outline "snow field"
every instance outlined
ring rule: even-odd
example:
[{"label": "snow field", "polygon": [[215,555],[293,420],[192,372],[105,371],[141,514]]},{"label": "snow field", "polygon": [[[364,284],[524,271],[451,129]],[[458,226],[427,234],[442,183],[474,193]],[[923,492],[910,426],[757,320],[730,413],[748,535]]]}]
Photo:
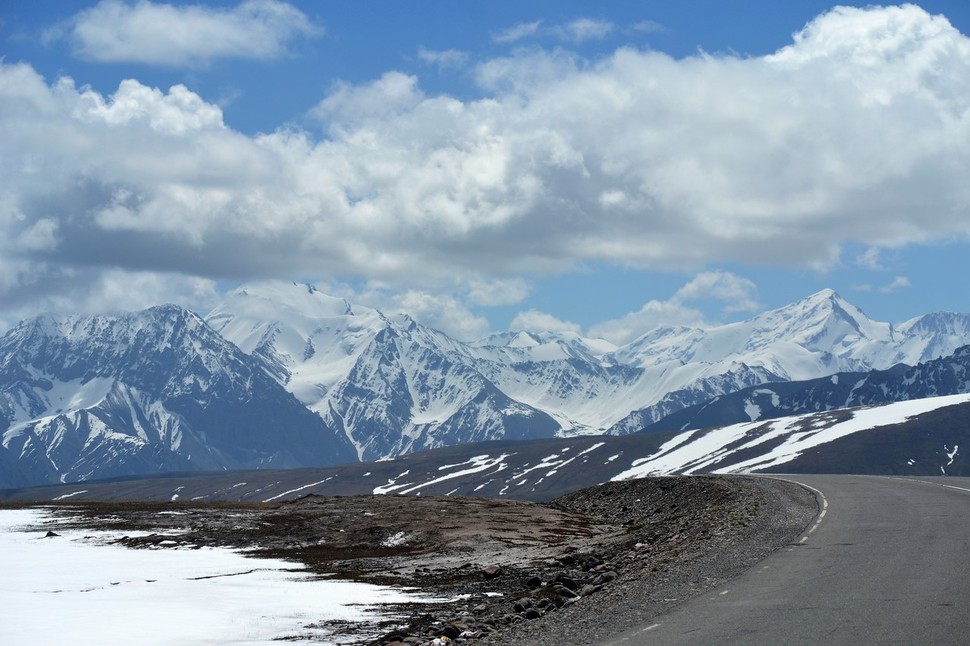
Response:
[{"label": "snow field", "polygon": [[374,622],[382,618],[375,609],[378,604],[423,600],[405,590],[344,581],[320,579],[303,570],[301,565],[280,560],[251,558],[227,549],[130,549],[104,542],[115,534],[75,530],[58,531],[62,535],[45,539],[47,514],[42,510],[0,510],[0,566],[4,583],[0,588],[0,605],[5,611],[0,626],[0,644],[47,644],[98,645],[120,643],[144,646],[269,644],[282,637],[296,638],[296,642],[330,643],[327,630],[315,624],[331,620]]}]

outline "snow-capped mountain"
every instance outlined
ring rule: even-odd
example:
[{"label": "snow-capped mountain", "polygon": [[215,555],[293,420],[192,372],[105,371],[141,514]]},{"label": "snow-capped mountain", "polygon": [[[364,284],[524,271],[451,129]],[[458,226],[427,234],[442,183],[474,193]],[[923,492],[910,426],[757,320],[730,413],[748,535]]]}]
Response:
[{"label": "snow-capped mountain", "polygon": [[[970,340],[970,314],[932,314],[912,320],[896,327],[888,323],[875,322],[831,290],[823,290],[794,304],[761,314],[745,321],[712,328],[658,328],[609,356],[614,361],[643,366],[682,361],[685,366],[672,368],[676,373],[700,369],[703,374],[681,388],[671,388],[660,401],[675,399],[680,408],[701,404],[717,396],[765,383],[807,380],[828,376],[841,372],[864,372],[887,369],[899,363],[913,365],[951,354]],[[677,406],[663,406],[658,409],[654,401],[635,411],[612,428],[610,432],[629,432],[647,427],[677,411]],[[723,382],[724,378],[735,374],[743,376]],[[713,388],[705,381],[713,378]]]},{"label": "snow-capped mountain", "polygon": [[205,324],[196,314],[169,304],[125,315],[58,318],[43,316],[22,323],[0,338],[0,430],[4,454],[17,460],[18,470],[3,468],[0,478],[4,485],[68,481],[165,471],[311,466],[335,463],[355,459],[350,443],[285,391],[252,359]]},{"label": "snow-capped mountain", "polygon": [[300,401],[352,441],[361,460],[372,460],[440,446],[493,439],[523,439],[553,436],[560,428],[547,414],[508,396],[478,370],[464,345],[403,315],[390,319],[377,310],[352,305],[304,285],[265,283],[237,288],[206,317],[209,325],[262,362]]},{"label": "snow-capped mountain", "polygon": [[884,368],[901,361],[913,362],[944,355],[970,340],[970,315],[930,315],[899,327],[870,320],[860,310],[829,290],[742,322],[712,328],[658,328],[624,347],[567,333],[506,332],[471,343],[461,343],[402,315],[392,317],[324,294],[303,284],[261,283],[238,288],[207,316],[208,323],[246,352],[259,359],[280,382],[332,426],[343,430],[356,446],[361,459],[387,458],[416,450],[469,441],[634,432],[680,410],[751,386],[829,375],[839,371]]},{"label": "snow-capped mountain", "polygon": [[[391,458],[416,451],[477,441],[629,434],[717,397],[755,387],[736,408],[750,421],[756,408],[764,419],[774,404],[785,415],[783,386],[795,380],[863,376],[903,362],[913,365],[945,356],[970,342],[970,314],[930,314],[897,326],[873,321],[829,289],[742,322],[706,328],[667,327],[655,329],[623,347],[569,333],[508,332],[470,343],[459,342],[404,315],[389,316],[298,284],[260,283],[234,289],[204,320],[175,306],[161,306],[134,314],[58,319],[43,317],[27,321],[0,337],[0,471],[5,483],[83,479],[141,472],[302,465]],[[921,389],[922,377],[912,377],[885,391],[886,402],[944,392]],[[832,394],[801,412],[876,401],[857,388],[852,399]],[[964,381],[945,392],[967,392]]]}]

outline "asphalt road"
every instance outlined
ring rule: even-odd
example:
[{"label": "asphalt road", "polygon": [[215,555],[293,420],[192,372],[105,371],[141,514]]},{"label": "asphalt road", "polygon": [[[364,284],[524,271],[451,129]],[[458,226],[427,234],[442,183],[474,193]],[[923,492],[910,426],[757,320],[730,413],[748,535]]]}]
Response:
[{"label": "asphalt road", "polygon": [[787,476],[818,491],[824,496],[825,511],[798,543],[772,555],[743,576],[656,619],[653,624],[605,643],[626,646],[677,644],[853,644],[970,644],[970,478],[900,478],[869,476]]}]

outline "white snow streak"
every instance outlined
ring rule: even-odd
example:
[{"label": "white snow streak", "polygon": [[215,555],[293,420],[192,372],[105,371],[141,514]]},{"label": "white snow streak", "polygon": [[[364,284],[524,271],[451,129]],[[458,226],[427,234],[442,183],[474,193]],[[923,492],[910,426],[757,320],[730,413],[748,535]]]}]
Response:
[{"label": "white snow streak", "polygon": [[326,483],[334,477],[332,476],[323,480],[304,485],[284,492],[266,499],[262,502],[268,503],[279,499],[291,494],[311,488]]}]

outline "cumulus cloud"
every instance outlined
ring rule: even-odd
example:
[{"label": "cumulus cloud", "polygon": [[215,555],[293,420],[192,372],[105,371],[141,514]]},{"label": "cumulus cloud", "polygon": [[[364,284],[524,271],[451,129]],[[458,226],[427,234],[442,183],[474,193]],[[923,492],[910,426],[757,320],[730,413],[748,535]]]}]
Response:
[{"label": "cumulus cloud", "polygon": [[[106,96],[66,78],[47,81],[27,64],[0,64],[0,302],[11,308],[27,284],[68,295],[68,275],[97,281],[109,271],[153,272],[211,280],[330,275],[339,280],[377,281],[413,292],[409,299],[433,313],[432,303],[416,297],[443,289],[483,304],[497,301],[475,283],[485,276],[500,281],[566,271],[597,261],[654,269],[695,270],[722,262],[823,268],[839,261],[843,244],[879,249],[970,235],[970,151],[970,41],[942,18],[909,4],[901,7],[832,10],[813,21],[785,48],[768,57],[708,56],[675,59],[658,52],[623,48],[592,62],[563,50],[527,50],[484,62],[478,69],[480,99],[425,94],[417,77],[392,71],[367,84],[336,84],[311,112],[321,125],[317,133],[287,127],[266,135],[247,136],[228,127],[217,104],[179,85],[164,91],[130,79]],[[644,306],[643,321],[696,318],[689,298],[705,290],[733,295],[725,306],[749,307],[750,287],[722,276],[695,285],[676,301]],[[452,329],[477,330],[482,320],[461,307],[439,315]],[[165,5],[104,3],[96,8],[133,14]],[[289,6],[261,1],[231,11],[280,10]],[[208,59],[232,49],[220,44],[195,56]]]},{"label": "cumulus cloud", "polygon": [[519,313],[513,320],[510,325],[510,330],[516,331],[537,332],[555,332],[560,333],[565,332],[579,334],[582,332],[581,326],[572,322],[564,321],[550,314],[533,309],[530,309]]},{"label": "cumulus cloud", "polygon": [[216,281],[198,277],[154,272],[135,272],[118,269],[97,270],[89,268],[59,269],[18,281],[5,289],[0,282],[0,288],[6,300],[0,314],[0,334],[22,320],[43,312],[70,313],[96,313],[139,310],[163,303],[177,303],[201,314],[208,310],[221,298]]},{"label": "cumulus cloud", "polygon": [[641,309],[618,318],[597,324],[590,328],[587,336],[605,339],[617,345],[625,345],[654,328],[664,325],[698,326],[703,324],[705,320],[702,311],[672,299],[667,301],[651,300],[644,304]]},{"label": "cumulus cloud", "polygon": [[424,324],[444,332],[454,338],[461,340],[474,340],[485,336],[489,331],[489,323],[485,318],[472,312],[469,308],[456,298],[417,290],[408,290],[402,293],[391,294],[374,304],[385,311],[406,314],[420,321]]},{"label": "cumulus cloud", "polygon": [[729,272],[719,271],[703,272],[697,276],[677,291],[674,297],[675,302],[716,300],[725,303],[725,312],[754,312],[763,306],[757,301],[757,287],[752,281]]},{"label": "cumulus cloud", "polygon": [[489,280],[472,280],[468,290],[468,298],[474,305],[485,306],[514,305],[524,300],[532,290],[528,282],[520,278],[503,280],[499,279]]},{"label": "cumulus cloud", "polygon": [[221,58],[272,59],[287,55],[289,43],[296,38],[319,35],[323,28],[313,24],[305,14],[288,3],[271,0],[248,0],[232,8],[219,8],[202,5],[186,5],[178,6],[141,0],[133,4],[115,0],[102,0],[97,6],[80,12],[65,24],[51,30],[47,39],[66,38],[72,45],[75,55],[83,59],[101,62],[130,62],[167,66],[204,65]]},{"label": "cumulus cloud", "polygon": [[757,299],[757,286],[749,280],[728,272],[714,271],[699,274],[681,288],[667,301],[651,300],[638,311],[629,313],[617,319],[603,322],[592,327],[589,332],[590,336],[603,338],[619,345],[628,343],[647,332],[662,325],[704,326],[706,322],[703,313],[688,303],[716,301],[722,303],[724,313],[751,312],[762,308]]}]

